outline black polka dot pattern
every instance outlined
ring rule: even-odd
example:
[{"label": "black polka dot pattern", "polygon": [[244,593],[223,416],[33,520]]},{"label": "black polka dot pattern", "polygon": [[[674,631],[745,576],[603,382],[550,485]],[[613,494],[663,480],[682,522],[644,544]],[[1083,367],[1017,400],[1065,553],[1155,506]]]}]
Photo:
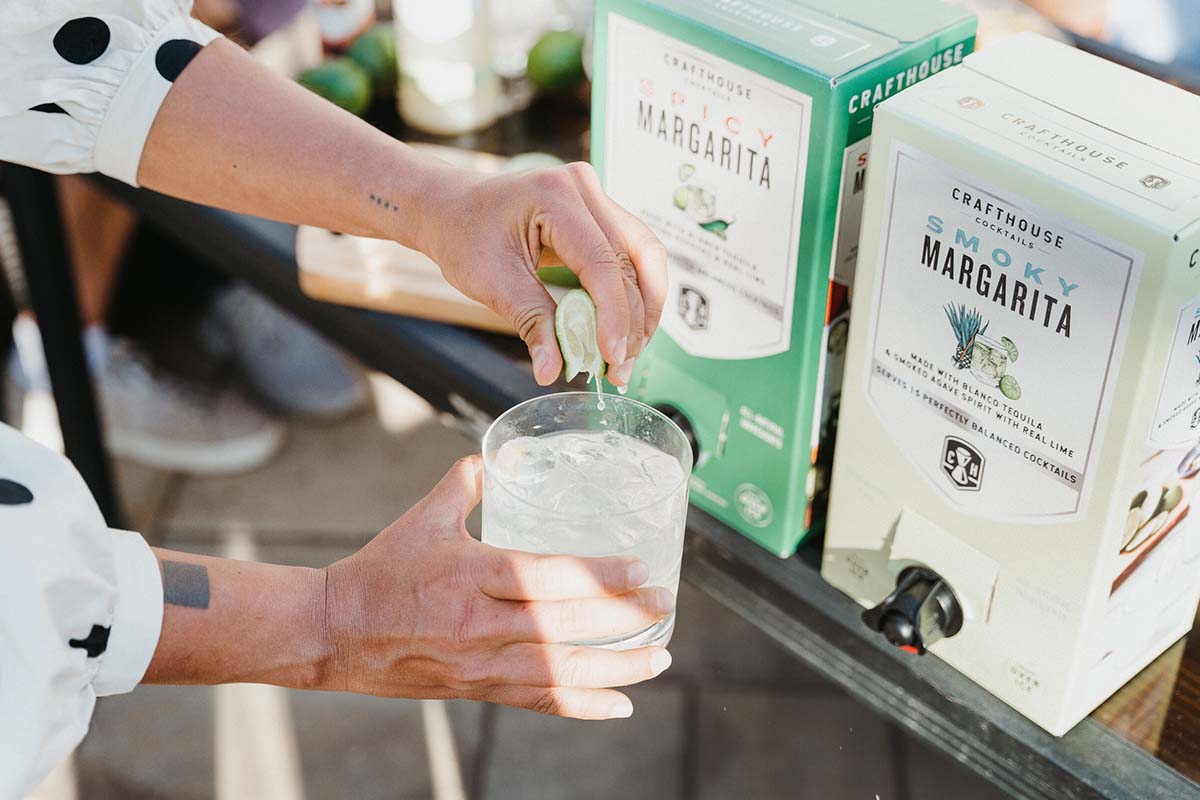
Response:
[{"label": "black polka dot pattern", "polygon": [[198,52],[202,49],[202,45],[194,41],[183,39],[173,39],[162,44],[156,52],[155,63],[158,71],[168,82],[174,82]]},{"label": "black polka dot pattern", "polygon": [[4,479],[0,479],[0,506],[9,506],[29,504],[33,501],[34,496],[30,490],[25,486],[12,480]]},{"label": "black polka dot pattern", "polygon": [[110,634],[111,628],[98,625],[93,625],[89,634],[85,639],[71,639],[67,642],[71,648],[84,649],[88,658],[96,658],[106,651]]},{"label": "black polka dot pattern", "polygon": [[100,57],[107,50],[111,37],[110,29],[104,21],[95,17],[84,17],[71,20],[64,24],[54,36],[53,45],[58,54],[68,62],[79,65],[91,63]]},{"label": "black polka dot pattern", "polygon": [[31,111],[46,113],[65,114],[69,113],[56,103],[50,103],[43,103],[28,109]]}]

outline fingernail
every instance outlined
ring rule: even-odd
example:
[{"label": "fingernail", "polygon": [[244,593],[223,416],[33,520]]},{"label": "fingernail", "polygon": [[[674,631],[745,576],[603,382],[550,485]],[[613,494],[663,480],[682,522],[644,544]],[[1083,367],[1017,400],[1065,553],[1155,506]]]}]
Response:
[{"label": "fingernail", "polygon": [[535,377],[539,379],[545,379],[548,373],[551,369],[551,358],[550,354],[544,346],[534,348],[532,355],[533,366]]},{"label": "fingernail", "polygon": [[626,585],[631,588],[643,585],[649,579],[649,570],[647,565],[641,561],[636,561],[627,566]]},{"label": "fingernail", "polygon": [[660,674],[670,667],[672,660],[670,653],[664,649],[660,649],[652,654],[650,660],[650,665],[652,673],[656,676]]},{"label": "fingernail", "polygon": [[622,365],[626,360],[628,345],[628,340],[627,336],[621,336],[611,340],[611,349],[615,362]]},{"label": "fingernail", "polygon": [[633,708],[631,701],[625,697],[620,700],[613,703],[610,710],[610,718],[628,718],[632,716]]},{"label": "fingernail", "polygon": [[629,359],[613,369],[613,375],[620,384],[624,385],[628,384],[630,378],[635,364],[635,359]]},{"label": "fingernail", "polygon": [[665,615],[669,613],[673,610],[675,603],[674,596],[667,588],[659,587],[654,590],[653,605],[655,612],[661,615]]}]

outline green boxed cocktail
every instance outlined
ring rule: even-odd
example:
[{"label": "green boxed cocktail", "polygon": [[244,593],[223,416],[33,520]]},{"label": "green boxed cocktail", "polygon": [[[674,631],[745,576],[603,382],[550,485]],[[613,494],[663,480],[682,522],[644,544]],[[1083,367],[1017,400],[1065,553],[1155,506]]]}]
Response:
[{"label": "green boxed cocktail", "polygon": [[598,0],[596,14],[592,154],[608,193],[648,224],[668,247],[670,284],[660,332],[640,360],[630,388],[638,398],[665,411],[693,436],[698,455],[692,481],[692,501],[780,556],[790,555],[809,530],[819,526],[836,417],[866,162],[874,106],[886,98],[961,61],[974,45],[975,20],[972,14],[938,0],[898,3],[869,0],[786,2],[779,0]]}]

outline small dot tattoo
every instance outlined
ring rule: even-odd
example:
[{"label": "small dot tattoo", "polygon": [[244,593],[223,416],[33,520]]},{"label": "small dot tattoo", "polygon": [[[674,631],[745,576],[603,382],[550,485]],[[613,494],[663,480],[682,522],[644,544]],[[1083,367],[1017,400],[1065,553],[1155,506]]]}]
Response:
[{"label": "small dot tattoo", "polygon": [[399,207],[391,203],[391,201],[385,199],[373,193],[369,195],[370,200],[382,208],[395,212],[399,212]]}]

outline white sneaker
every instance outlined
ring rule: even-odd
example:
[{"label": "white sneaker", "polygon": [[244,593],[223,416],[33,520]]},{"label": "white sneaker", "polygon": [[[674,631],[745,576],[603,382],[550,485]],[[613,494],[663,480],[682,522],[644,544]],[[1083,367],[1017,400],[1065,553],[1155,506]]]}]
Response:
[{"label": "white sneaker", "polygon": [[[231,388],[213,389],[154,370],[129,342],[112,339],[106,367],[94,379],[109,454],[160,469],[202,475],[232,474],[252,470],[266,463],[279,449],[284,439],[284,425],[263,415]],[[8,368],[9,406],[15,426],[23,427],[22,410],[29,407],[29,400],[47,393],[49,385],[45,377],[25,368],[25,362],[14,349]]]},{"label": "white sneaker", "polygon": [[217,296],[201,327],[203,341],[214,354],[231,356],[239,372],[254,394],[268,401],[271,406],[288,414],[328,420],[344,417],[364,406],[368,397],[366,378],[360,368],[309,326],[245,285],[239,283],[226,288]]}]

